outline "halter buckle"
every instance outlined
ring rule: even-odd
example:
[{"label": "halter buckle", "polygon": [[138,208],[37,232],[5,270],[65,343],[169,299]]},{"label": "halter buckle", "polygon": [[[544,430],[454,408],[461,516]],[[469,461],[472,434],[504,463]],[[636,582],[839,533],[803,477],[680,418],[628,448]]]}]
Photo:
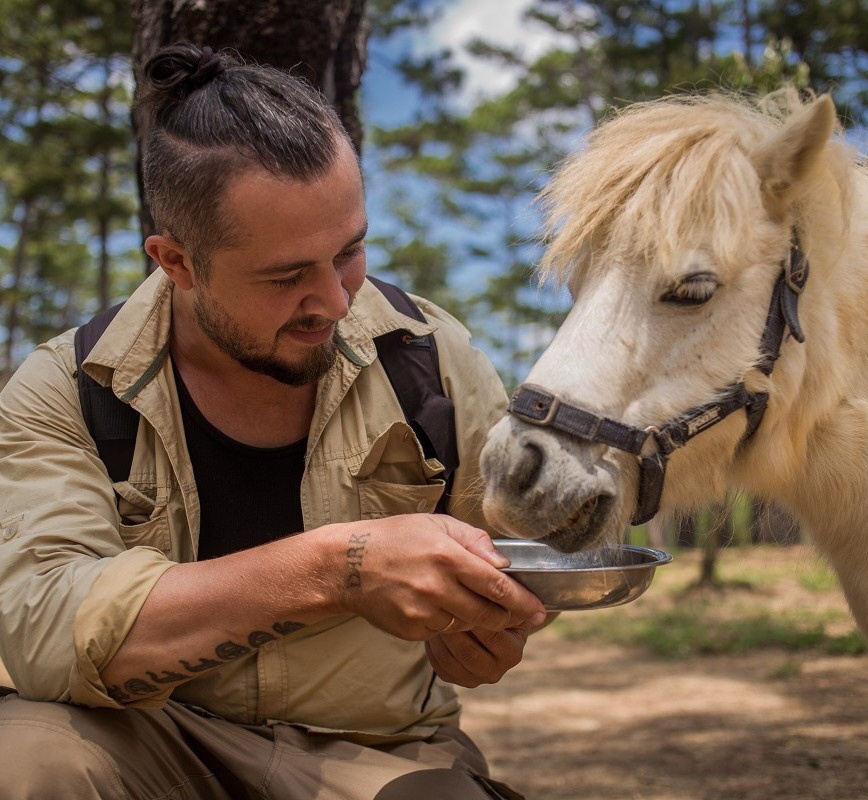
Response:
[{"label": "halter buckle", "polygon": [[[560,399],[555,395],[550,395],[551,399],[546,413],[543,418],[538,418],[522,415],[523,419],[531,424],[542,427],[546,427],[550,426],[556,415],[560,405]],[[534,409],[542,411],[544,407],[541,401],[534,402]]]},{"label": "halter buckle", "polygon": [[526,423],[542,427],[552,426],[560,406],[560,400],[558,396],[534,384],[522,384],[514,391],[507,410]]},{"label": "halter buckle", "polygon": [[654,425],[650,425],[642,429],[647,435],[643,443],[638,456],[640,460],[656,454],[660,452],[660,445],[655,435],[660,433],[660,428]]}]

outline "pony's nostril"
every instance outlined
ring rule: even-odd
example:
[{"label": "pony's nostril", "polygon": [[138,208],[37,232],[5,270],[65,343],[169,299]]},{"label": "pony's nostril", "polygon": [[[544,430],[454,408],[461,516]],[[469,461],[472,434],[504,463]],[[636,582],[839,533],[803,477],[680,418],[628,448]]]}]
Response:
[{"label": "pony's nostril", "polygon": [[537,444],[530,442],[523,442],[510,465],[507,482],[510,489],[518,493],[523,493],[534,485],[540,473],[544,460],[543,450]]}]

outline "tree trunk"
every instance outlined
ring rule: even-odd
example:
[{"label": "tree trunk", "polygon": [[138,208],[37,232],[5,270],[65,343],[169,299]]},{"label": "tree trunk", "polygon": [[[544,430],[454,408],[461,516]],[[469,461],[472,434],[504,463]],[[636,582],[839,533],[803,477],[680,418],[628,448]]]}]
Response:
[{"label": "tree trunk", "polygon": [[754,501],[753,508],[753,521],[751,527],[751,543],[756,544],[775,544],[781,546],[789,546],[801,543],[801,532],[798,524],[785,511],[775,504],[758,501]]},{"label": "tree trunk", "polygon": [[720,583],[717,573],[718,558],[722,547],[727,546],[733,539],[732,500],[728,499],[723,506],[716,506],[706,509],[705,514],[708,529],[703,546],[703,553],[698,581],[698,586],[716,586]]},{"label": "tree trunk", "polygon": [[746,67],[750,70],[752,63],[752,40],[751,31],[752,25],[750,3],[746,0],[740,0],[740,8],[742,21],[743,53]]},{"label": "tree trunk", "polygon": [[690,513],[679,517],[678,521],[677,546],[688,548],[696,546],[696,533],[697,513]]},{"label": "tree trunk", "polygon": [[[365,0],[133,0],[134,39],[133,44],[134,72],[137,84],[141,81],[143,65],[158,48],[183,40],[214,48],[232,47],[243,57],[276,67],[289,68],[308,79],[327,96],[336,110],[356,147],[361,153],[362,127],[356,103],[356,97],[365,63],[368,26],[364,13]],[[143,115],[134,113],[132,122],[137,144],[137,173],[140,191],[140,218],[143,238],[154,232],[153,222],[141,188],[141,152],[147,133],[147,122]]]},{"label": "tree trunk", "polygon": [[[108,309],[111,295],[111,261],[109,251],[109,239],[111,227],[111,214],[109,207],[111,196],[111,154],[109,145],[105,144],[99,155],[100,167],[98,186],[98,212],[96,226],[99,246],[97,295],[99,299],[99,310]],[[110,72],[108,61],[106,61],[105,72],[105,84],[100,99],[101,123],[108,126],[111,120],[109,104],[111,91],[110,82]]]}]

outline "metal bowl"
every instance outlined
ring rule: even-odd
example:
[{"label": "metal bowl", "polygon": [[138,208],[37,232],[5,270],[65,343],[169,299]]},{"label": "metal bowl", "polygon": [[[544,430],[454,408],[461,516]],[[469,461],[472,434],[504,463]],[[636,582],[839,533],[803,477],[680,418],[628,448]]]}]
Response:
[{"label": "metal bowl", "polygon": [[561,553],[541,543],[528,540],[496,539],[494,543],[497,549],[510,559],[511,565],[502,569],[540,598],[549,611],[600,609],[622,605],[633,601],[644,593],[652,581],[656,568],[672,561],[672,556],[666,552],[645,547],[625,545],[569,554]]}]

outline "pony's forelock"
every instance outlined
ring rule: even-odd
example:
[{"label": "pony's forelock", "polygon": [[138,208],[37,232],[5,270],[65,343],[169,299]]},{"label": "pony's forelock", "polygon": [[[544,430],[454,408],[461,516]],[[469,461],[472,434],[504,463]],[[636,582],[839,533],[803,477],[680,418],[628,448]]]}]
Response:
[{"label": "pony's forelock", "polygon": [[630,106],[596,128],[587,138],[585,146],[559,166],[540,198],[546,215],[545,234],[547,247],[539,267],[540,278],[569,283],[588,267],[592,257],[604,250],[610,257],[641,257],[648,263],[666,264],[679,248],[696,246],[700,231],[721,261],[738,258],[745,243],[757,236],[757,218],[747,210],[760,207],[760,181],[749,157],[756,147],[804,103],[793,90],[782,90],[759,101],[733,95],[677,96]]}]

